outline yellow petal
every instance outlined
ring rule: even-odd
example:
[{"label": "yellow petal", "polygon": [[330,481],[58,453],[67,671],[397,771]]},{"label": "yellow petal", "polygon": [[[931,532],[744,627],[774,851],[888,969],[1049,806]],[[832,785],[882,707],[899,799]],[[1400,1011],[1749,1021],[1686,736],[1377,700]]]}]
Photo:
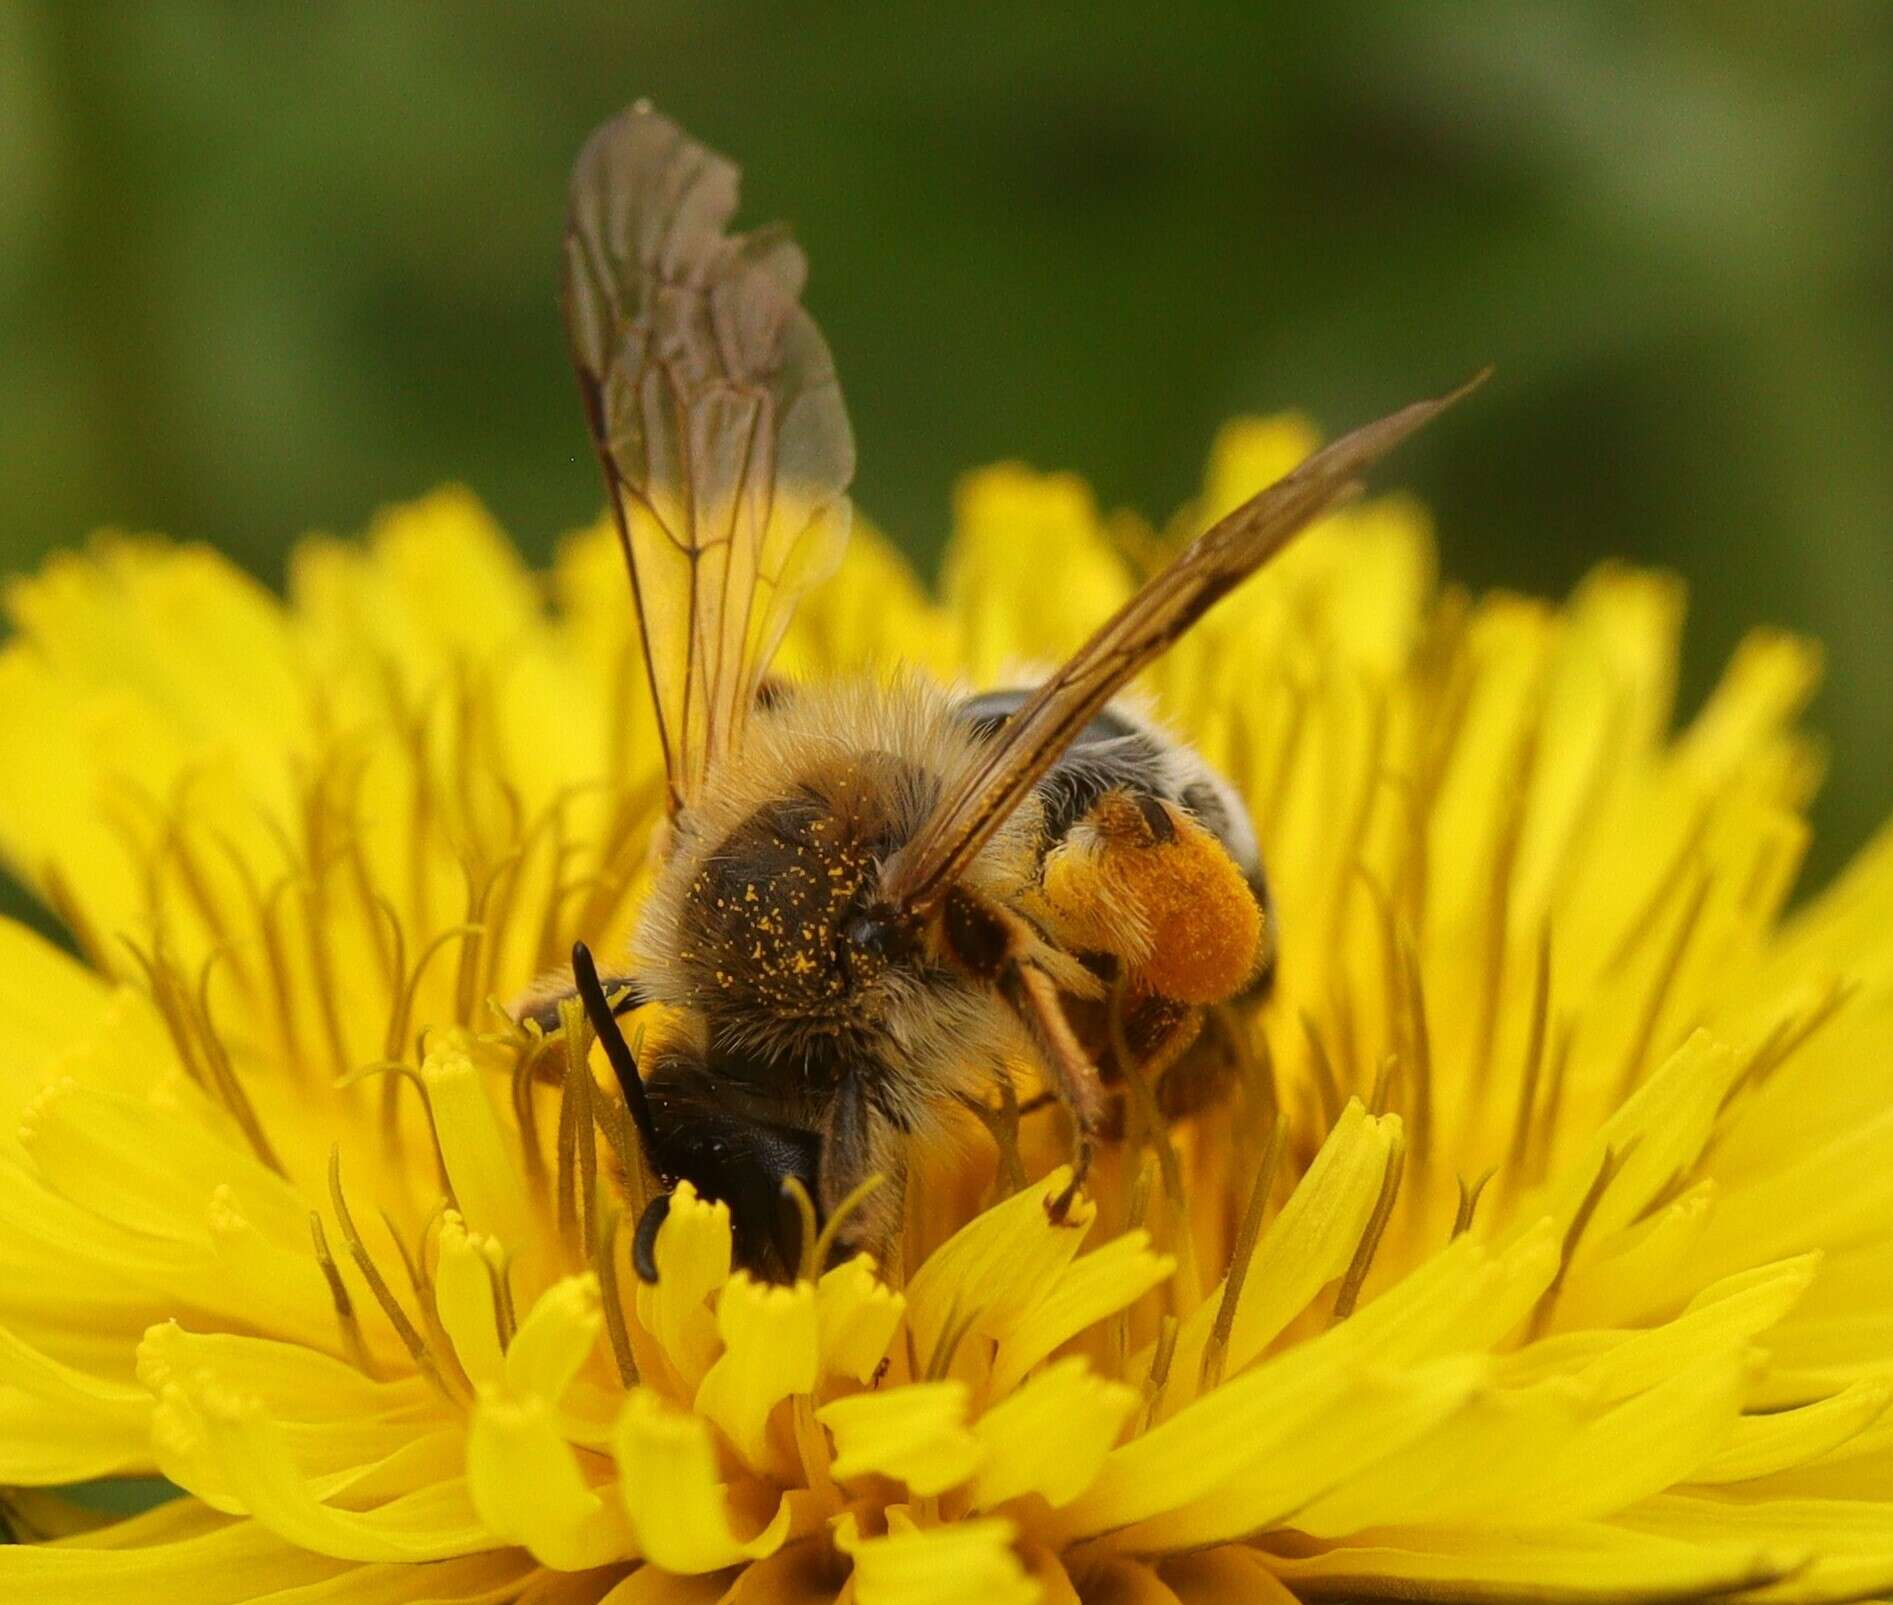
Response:
[{"label": "yellow petal", "polygon": [[561,1279],[540,1296],[522,1321],[505,1355],[505,1386],[516,1396],[538,1398],[557,1405],[597,1344],[604,1325],[597,1279],[591,1272]]},{"label": "yellow petal", "polygon": [[180,1530],[179,1519],[203,1508],[181,1500],[182,1511],[161,1507],[81,1538],[40,1545],[0,1545],[0,1596],[39,1605],[119,1605],[128,1598],[200,1602],[204,1605],[244,1605],[275,1592],[355,1573],[353,1564],[298,1548],[254,1521],[217,1518],[208,1524],[194,1522]]},{"label": "yellow petal", "polygon": [[546,1576],[522,1550],[508,1549],[429,1563],[424,1567],[390,1563],[356,1566],[328,1580],[282,1594],[263,1596],[272,1605],[523,1605],[535,1580]]},{"label": "yellow petal", "polygon": [[66,1412],[102,1426],[114,1425],[135,1436],[141,1431],[148,1413],[149,1397],[143,1389],[124,1383],[107,1380],[54,1360],[20,1339],[5,1327],[0,1327],[0,1375],[8,1386],[17,1387]]},{"label": "yellow petal", "polygon": [[966,1480],[978,1467],[984,1451],[966,1425],[969,1391],[963,1382],[947,1380],[918,1383],[861,1393],[831,1402],[816,1413],[836,1439],[832,1474],[842,1482],[871,1472],[901,1480],[917,1495],[937,1494]]},{"label": "yellow petal", "polygon": [[987,1411],[975,1425],[974,1434],[985,1454],[973,1487],[974,1507],[984,1509],[1029,1492],[1039,1493],[1054,1507],[1069,1503],[1090,1485],[1140,1398],[1131,1387],[1095,1376],[1083,1359],[1072,1357],[1052,1363],[1015,1392]]},{"label": "yellow petal", "polygon": [[1621,1398],[1735,1348],[1778,1324],[1807,1289],[1819,1266],[1815,1255],[1729,1276],[1697,1293],[1676,1319],[1654,1328],[1628,1331],[1575,1332],[1551,1337],[1498,1358],[1500,1380],[1521,1386],[1552,1374],[1565,1373],[1606,1398]]},{"label": "yellow petal", "polygon": [[[1126,568],[1108,546],[1090,489],[1072,474],[1038,474],[1019,464],[1004,464],[964,475],[955,491],[954,532],[943,561],[941,586],[948,612],[962,627],[961,669],[979,686],[991,686],[1018,669],[1026,653],[1055,661],[1069,654],[1128,597],[1130,586]],[[1037,572],[1058,574],[1059,585],[1029,593],[1015,583],[1022,562]]]},{"label": "yellow petal", "polygon": [[1862,1599],[1893,1589],[1893,1500],[1747,1500],[1732,1492],[1727,1496],[1668,1493],[1653,1498],[1620,1516],[1619,1525],[1653,1537],[1707,1545],[1725,1542],[1732,1531],[1750,1543],[1809,1556],[1805,1569],[1757,1597],[1763,1599]]},{"label": "yellow petal", "polygon": [[1745,1357],[1738,1351],[1717,1361],[1701,1363],[1607,1410],[1561,1444],[1549,1447],[1540,1466],[1529,1476],[1515,1481],[1509,1493],[1495,1494],[1491,1508],[1495,1518],[1522,1527],[1562,1525],[1606,1516],[1649,1494],[1689,1479],[1729,1438],[1740,1409],[1746,1370]]},{"label": "yellow petal", "polygon": [[[702,1574],[675,1574],[651,1565],[641,1566],[612,1587],[599,1601],[599,1605],[721,1605],[725,1600],[736,1598],[730,1590],[742,1587],[745,1581],[772,1563],[775,1557],[744,1567],[738,1572],[714,1572]],[[832,1599],[832,1590],[823,1600]],[[769,1599],[767,1594],[752,1597]]]},{"label": "yellow petal", "polygon": [[[306,1221],[302,1241],[293,1248],[265,1235],[250,1218],[233,1189],[220,1183],[206,1203],[204,1225],[215,1261],[214,1272],[231,1305],[241,1304],[245,1324],[278,1335],[295,1335],[339,1352],[344,1342],[335,1310],[333,1293],[312,1250]],[[377,1323],[362,1328],[365,1343],[379,1359],[395,1353],[394,1335]],[[350,1264],[337,1269],[357,1302],[370,1297]]]},{"label": "yellow petal", "polygon": [[959,1605],[970,1600],[986,1605],[1037,1605],[1041,1592],[1027,1575],[1011,1545],[1016,1534],[1012,1523],[998,1519],[985,1519],[852,1541],[848,1548],[854,1563],[853,1583],[856,1605]]},{"label": "yellow petal", "polygon": [[1034,1306],[1075,1254],[1096,1215],[1096,1205],[1081,1196],[1061,1223],[1052,1222],[1047,1208],[1070,1180],[1069,1167],[1060,1167],[1039,1184],[1027,1188],[976,1217],[927,1258],[907,1289],[909,1324],[923,1368],[928,1365],[942,1334],[951,1325],[1002,1338],[1019,1316]]},{"label": "yellow petal", "polygon": [[890,1289],[875,1275],[872,1259],[862,1254],[828,1270],[817,1285],[817,1318],[820,1338],[822,1370],[868,1382],[879,1367],[907,1305],[904,1296]]},{"label": "yellow petal", "polygon": [[[776,666],[787,677],[795,680],[883,672],[889,664],[899,662],[948,679],[960,672],[956,629],[930,596],[899,547],[857,515],[841,569],[832,581],[815,588],[797,609]],[[614,538],[609,556],[614,568],[621,567]]]},{"label": "yellow petal", "polygon": [[347,1560],[420,1562],[492,1548],[494,1540],[472,1508],[464,1483],[446,1482],[419,1487],[372,1510],[359,1512],[318,1501],[297,1470],[279,1432],[255,1400],[232,1396],[213,1389],[199,1389],[194,1400],[218,1463],[223,1467],[234,1495],[264,1526],[300,1547]]},{"label": "yellow petal", "polygon": [[1596,1411],[1595,1397],[1563,1377],[1530,1388],[1480,1390],[1433,1430],[1352,1477],[1295,1514],[1294,1526],[1313,1537],[1338,1539],[1370,1528],[1445,1525],[1484,1527],[1504,1518],[1505,1502],[1536,1478],[1545,1461],[1575,1439]]},{"label": "yellow petal", "polygon": [[1720,1192],[1716,1184],[1706,1178],[1637,1224],[1618,1233],[1606,1249],[1571,1269],[1560,1289],[1556,1311],[1559,1326],[1569,1330],[1640,1325],[1653,1313],[1665,1313],[1674,1307],[1676,1289],[1696,1280],[1690,1258],[1702,1237]]},{"label": "yellow petal", "polygon": [[[49,1187],[129,1229],[184,1241],[202,1241],[207,1202],[219,1186],[231,1187],[246,1217],[274,1242],[308,1246],[308,1206],[285,1181],[249,1152],[217,1139],[208,1120],[84,1086],[68,1078],[46,1087],[21,1116],[20,1139]],[[114,1177],[109,1189],[96,1185],[101,1174]]]},{"label": "yellow petal", "polygon": [[1893,1384],[1881,1377],[1862,1381],[1829,1398],[1801,1408],[1740,1417],[1720,1450],[1691,1474],[1691,1481],[1713,1483],[1741,1482],[1816,1461],[1849,1443],[1884,1414],[1893,1393]]},{"label": "yellow petal", "polygon": [[0,1383],[0,1478],[26,1485],[58,1485],[105,1476],[149,1474],[154,1468],[147,1406],[147,1425],[139,1430],[107,1416],[95,1417],[76,1413],[44,1397]]},{"label": "yellow petal", "polygon": [[[19,880],[45,894],[47,876],[56,872],[63,880],[81,916],[96,932],[133,929],[131,920],[140,907],[140,875],[105,819],[97,817],[93,729],[99,721],[100,697],[62,679],[29,643],[15,638],[0,649],[0,744],[10,760],[0,771],[0,849]],[[23,1062],[33,1064],[38,1056],[30,1053]],[[137,729],[135,713],[127,722]]]},{"label": "yellow petal", "polygon": [[438,1237],[438,1254],[434,1279],[435,1309],[467,1377],[476,1385],[498,1382],[505,1373],[505,1359],[499,1342],[497,1277],[503,1273],[503,1260],[497,1240],[485,1234],[470,1234],[456,1210],[444,1214]]},{"label": "yellow petal", "polygon": [[257,1396],[275,1421],[360,1421],[395,1419],[411,1422],[447,1418],[440,1397],[415,1374],[385,1381],[373,1380],[345,1361],[301,1344],[222,1332],[196,1333],[165,1321],[147,1330],[137,1350],[138,1379],[152,1392],[171,1382],[210,1377],[231,1391]]},{"label": "yellow petal", "polygon": [[109,993],[99,978],[37,933],[11,919],[0,917],[0,1064],[7,1066],[7,1074],[0,1082],[0,1116],[10,1128],[36,1079],[27,1073],[64,1050],[91,1027],[106,1003]]},{"label": "yellow petal", "polygon": [[1150,1251],[1148,1233],[1135,1229],[1072,1261],[1043,1295],[1000,1339],[988,1384],[989,1397],[999,1398],[1010,1392],[1033,1366],[1069,1339],[1134,1302],[1175,1272],[1175,1259]]},{"label": "yellow petal", "polygon": [[338,577],[317,565],[334,550],[313,542],[297,549],[291,565],[291,592],[299,607],[337,634],[336,650],[359,651],[364,641],[410,665],[418,680],[434,679],[458,660],[481,660],[500,642],[514,643],[533,626],[538,605],[536,594],[514,551],[476,498],[463,488],[449,487],[379,513],[372,527],[370,561],[355,578],[374,588],[366,595],[332,590]]},{"label": "yellow petal", "polygon": [[1349,1545],[1303,1555],[1278,1555],[1270,1564],[1297,1595],[1346,1599],[1371,1591],[1420,1598],[1529,1599],[1548,1602],[1591,1602],[1608,1605],[1631,1599],[1709,1598],[1790,1575],[1807,1560],[1806,1550],[1771,1548],[1765,1542],[1723,1532],[1710,1544],[1686,1543],[1593,1522],[1547,1533],[1517,1535],[1443,1531],[1373,1533]]},{"label": "yellow petal", "polygon": [[116,538],[96,540],[85,556],[57,556],[39,576],[10,583],[6,605],[18,626],[64,681],[91,689],[126,688],[146,703],[146,718],[201,746],[217,745],[241,755],[253,782],[281,778],[284,735],[308,715],[297,678],[281,604],[226,558],[202,546],[172,547],[156,541]]},{"label": "yellow petal", "polygon": [[1202,504],[1197,511],[1197,521],[1206,527],[1280,479],[1320,447],[1320,433],[1309,419],[1295,412],[1267,417],[1240,417],[1223,424],[1214,435],[1206,466]]},{"label": "yellow petal", "polygon": [[[453,1480],[464,1467],[462,1426],[408,1413],[330,1416],[319,1401],[262,1404],[272,1422],[271,1446],[288,1460],[291,1475],[310,1499],[321,1502],[334,1500],[355,1508],[393,1498],[417,1486]],[[187,1371],[185,1381],[167,1380],[169,1368],[149,1367],[156,1400],[149,1433],[160,1473],[199,1499],[225,1514],[244,1514],[249,1508],[240,1489],[241,1470],[233,1473],[224,1453],[225,1439],[212,1432],[203,1401],[206,1391],[221,1383],[221,1374],[209,1367]]]},{"label": "yellow petal", "polygon": [[1884,1237],[1888,1219],[1893,1217],[1893,1109],[1886,1109],[1873,1119],[1842,1130],[1828,1142],[1789,1165],[1760,1177],[1717,1170],[1725,1194],[1707,1226],[1695,1260],[1701,1275],[1712,1275],[1811,1250],[1845,1248]]},{"label": "yellow petal", "polygon": [[544,1564],[567,1572],[585,1569],[628,1557],[635,1552],[624,1508],[608,1486],[601,1495],[582,1474],[573,1449],[558,1430],[552,1410],[543,1398],[509,1399],[489,1387],[477,1400],[469,1427],[467,1447],[467,1485],[474,1508],[498,1540],[522,1545]]},{"label": "yellow petal", "polygon": [[1821,653],[1817,643],[1773,630],[1754,630],[1740,642],[1721,680],[1679,743],[1679,757],[1708,778],[1721,778],[1775,736],[1804,705],[1821,676]]},{"label": "yellow petal", "polygon": [[1693,1165],[1742,1066],[1727,1045],[1699,1029],[1636,1090],[1603,1127],[1598,1140],[1622,1156],[1621,1165],[1596,1205],[1586,1229],[1587,1241],[1601,1241],[1639,1218],[1655,1196]]},{"label": "yellow petal", "polygon": [[709,1596],[720,1605],[831,1605],[846,1586],[848,1568],[823,1535],[789,1544],[772,1556],[748,1565],[727,1582],[727,1593]]},{"label": "yellow petal", "polygon": [[731,1262],[731,1238],[727,1205],[702,1199],[687,1181],[678,1185],[654,1248],[659,1276],[655,1285],[639,1282],[636,1295],[639,1322],[656,1338],[686,1386],[694,1389],[715,1358],[719,1341],[714,1320],[704,1301],[728,1279]]},{"label": "yellow petal", "polygon": [[[1327,1285],[1345,1273],[1381,1188],[1397,1118],[1369,1116],[1359,1100],[1351,1100],[1282,1211],[1271,1220],[1257,1243],[1231,1329],[1225,1363],[1226,1376],[1243,1369]],[[1177,1339],[1171,1370],[1175,1391],[1166,1390],[1166,1412],[1173,1412],[1195,1396],[1195,1385],[1221,1300],[1220,1284],[1184,1322]]]},{"label": "yellow petal", "polygon": [[786,1498],[747,1538],[739,1535],[732,1520],[729,1493],[718,1472],[711,1428],[702,1418],[676,1410],[650,1388],[636,1388],[628,1395],[614,1439],[624,1502],[637,1545],[653,1564],[673,1572],[704,1573],[774,1553],[787,1538],[793,1513]]},{"label": "yellow petal", "polygon": [[506,1247],[517,1248],[531,1240],[530,1207],[522,1185],[523,1172],[493,1108],[489,1085],[503,1063],[496,1050],[479,1044],[467,1033],[453,1030],[434,1038],[421,1068],[433,1123],[462,1218],[470,1227],[496,1237]]},{"label": "yellow petal", "polygon": [[773,1406],[793,1393],[812,1393],[818,1376],[817,1293],[812,1282],[773,1287],[739,1272],[723,1285],[718,1301],[716,1322],[725,1349],[704,1377],[696,1393],[695,1409],[719,1426],[753,1469],[768,1469],[772,1462],[765,1435]]},{"label": "yellow petal", "polygon": [[1181,1605],[1221,1605],[1225,1601],[1241,1600],[1253,1605],[1293,1605],[1294,1597],[1259,1553],[1237,1545],[1228,1545],[1164,1562],[1161,1571],[1162,1580],[1174,1591]]},{"label": "yellow petal", "polygon": [[[1258,1419],[1252,1400],[1228,1413],[1248,1427],[1247,1444],[1229,1445],[1213,1458],[1206,1456],[1198,1481],[1209,1485],[1188,1499],[1164,1498],[1164,1512],[1108,1540],[1113,1547],[1171,1549],[1225,1542],[1291,1519],[1309,1501],[1429,1433],[1467,1401],[1488,1376],[1483,1357],[1460,1356],[1389,1374],[1350,1369],[1342,1374],[1336,1394],[1304,1436],[1286,1441],[1276,1435],[1275,1422]],[[1166,1424],[1164,1432],[1188,1420],[1192,1411],[1208,1411],[1223,1405],[1227,1384]]]},{"label": "yellow petal", "polygon": [[[1086,1605],[1179,1605],[1180,1596],[1162,1580],[1154,1567],[1123,1557],[1109,1556],[1093,1563],[1081,1573]],[[1230,1597],[1226,1591],[1213,1591],[1197,1595],[1201,1605],[1221,1605]]]},{"label": "yellow petal", "polygon": [[1541,1218],[1491,1244],[1463,1234],[1360,1309],[1337,1330],[1338,1340],[1363,1357],[1385,1364],[1409,1363],[1472,1350],[1492,1349],[1520,1326],[1550,1284],[1559,1260],[1559,1235],[1553,1221]]}]

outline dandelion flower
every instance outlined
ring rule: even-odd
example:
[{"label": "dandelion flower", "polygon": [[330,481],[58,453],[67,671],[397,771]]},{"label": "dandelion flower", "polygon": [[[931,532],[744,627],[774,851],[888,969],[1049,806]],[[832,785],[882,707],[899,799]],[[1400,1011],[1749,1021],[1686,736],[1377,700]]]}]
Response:
[{"label": "dandelion flower", "polygon": [[[684,1189],[657,1239],[658,1283],[633,1278],[623,1222],[642,1200],[619,1105],[579,1036],[524,1033],[499,1008],[582,937],[605,952],[623,941],[642,892],[660,779],[616,552],[602,529],[571,540],[544,590],[464,492],[389,513],[364,542],[303,544],[283,604],[204,550],[112,537],[10,589],[16,638],[0,657],[0,846],[70,932],[77,959],[18,925],[0,931],[0,1474],[18,1544],[0,1551],[0,1591],[14,1600],[363,1601],[1187,1601],[1316,1598],[1849,1600],[1893,1589],[1893,840],[1881,840],[1828,892],[1787,913],[1819,757],[1795,722],[1819,666],[1806,642],[1757,634],[1679,734],[1671,728],[1681,595],[1667,578],[1607,567],[1563,606],[1436,588],[1424,517],[1399,499],[1328,518],[1161,663],[1145,688],[1245,793],[1260,825],[1285,937],[1276,989],[1257,1016],[1219,1019],[1238,1084],[1216,1107],[1169,1124],[1142,1103],[1064,1225],[1043,1208],[1066,1180],[1056,1111],[977,1128],[911,1188],[900,1276],[859,1259],[784,1287],[733,1274],[727,1211]],[[1002,467],[967,482],[938,605],[872,535],[803,611],[781,661],[791,675],[908,662],[975,681],[1061,654],[1126,594],[1158,535],[1098,513],[1081,483]],[[1309,449],[1303,425],[1232,426],[1181,529],[1200,527]],[[111,1524],[48,1491],[84,1479],[159,1475],[184,1496]]]}]

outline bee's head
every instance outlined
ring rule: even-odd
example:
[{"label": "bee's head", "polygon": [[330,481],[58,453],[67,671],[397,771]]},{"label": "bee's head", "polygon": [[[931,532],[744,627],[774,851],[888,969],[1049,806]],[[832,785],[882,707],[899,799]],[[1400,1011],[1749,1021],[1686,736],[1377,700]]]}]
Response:
[{"label": "bee's head", "polygon": [[879,899],[882,862],[900,845],[901,783],[891,755],[869,753],[809,774],[792,793],[759,805],[702,855],[687,885],[680,924],[681,958],[692,974],[692,1003],[713,1019],[767,1019],[822,1029],[857,1025],[879,981],[906,956],[905,932]]}]

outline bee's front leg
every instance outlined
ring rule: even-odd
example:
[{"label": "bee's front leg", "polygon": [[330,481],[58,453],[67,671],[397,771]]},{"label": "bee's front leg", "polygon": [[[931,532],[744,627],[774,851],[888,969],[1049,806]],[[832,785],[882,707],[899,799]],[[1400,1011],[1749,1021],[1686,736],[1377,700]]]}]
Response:
[{"label": "bee's front leg", "polygon": [[1026,1026],[1038,1047],[1059,1097],[1073,1117],[1075,1132],[1071,1182],[1048,1207],[1053,1219],[1062,1223],[1086,1178],[1107,1109],[1105,1092],[1097,1067],[1081,1043],[1066,1014],[1048,963],[1054,956],[1030,921],[1012,910],[958,886],[948,896],[942,910],[941,930],[950,956],[965,970],[993,986]]},{"label": "bee's front leg", "polygon": [[903,1214],[906,1168],[903,1133],[871,1095],[865,1072],[845,1074],[836,1090],[824,1124],[817,1204],[830,1242],[825,1264],[815,1266],[817,1274],[858,1253],[871,1254],[886,1268],[896,1245]]}]

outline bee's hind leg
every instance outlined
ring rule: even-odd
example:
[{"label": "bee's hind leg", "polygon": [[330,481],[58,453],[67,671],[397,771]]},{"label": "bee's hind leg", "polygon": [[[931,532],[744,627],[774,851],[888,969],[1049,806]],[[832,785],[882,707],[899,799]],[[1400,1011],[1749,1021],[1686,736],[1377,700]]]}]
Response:
[{"label": "bee's hind leg", "polygon": [[1044,945],[1033,925],[1021,915],[960,888],[948,895],[943,929],[955,956],[971,972],[992,984],[1033,1036],[1059,1098],[1074,1119],[1074,1146],[1071,1181],[1047,1207],[1053,1221],[1064,1222],[1087,1176],[1108,1105],[1098,1069],[1084,1048],[1065,1013],[1055,980],[1034,956]]}]

